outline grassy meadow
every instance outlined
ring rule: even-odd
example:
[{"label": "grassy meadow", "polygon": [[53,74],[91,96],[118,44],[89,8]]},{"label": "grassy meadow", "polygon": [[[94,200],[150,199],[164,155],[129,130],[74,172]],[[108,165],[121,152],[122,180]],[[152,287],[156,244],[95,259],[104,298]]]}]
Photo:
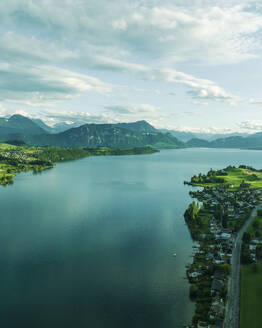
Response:
[{"label": "grassy meadow", "polygon": [[240,318],[240,328],[262,328],[262,317],[261,313],[262,305],[262,263],[244,266],[243,265],[241,272],[241,295]]},{"label": "grassy meadow", "polygon": [[238,189],[243,181],[251,186],[249,187],[252,188],[262,188],[262,172],[258,171],[254,171],[250,169],[236,168],[228,168],[224,170],[227,174],[228,175],[222,175],[216,174],[215,177],[223,179],[224,181],[223,183],[219,182],[195,182],[191,183],[192,185],[206,187],[216,187],[222,185],[231,185],[231,189],[234,190]]}]

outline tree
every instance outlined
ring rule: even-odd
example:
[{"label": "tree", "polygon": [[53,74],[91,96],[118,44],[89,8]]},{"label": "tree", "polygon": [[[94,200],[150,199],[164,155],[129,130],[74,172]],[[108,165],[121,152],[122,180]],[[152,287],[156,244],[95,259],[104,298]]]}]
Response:
[{"label": "tree", "polygon": [[195,202],[191,203],[185,213],[185,218],[190,220],[195,219],[199,211],[200,207],[198,201],[197,203],[194,201]]},{"label": "tree", "polygon": [[257,211],[257,215],[261,217],[262,217],[262,210],[260,209],[258,210]]},{"label": "tree", "polygon": [[243,240],[245,243],[249,243],[251,239],[251,237],[250,233],[246,232],[243,234]]},{"label": "tree", "polygon": [[259,229],[259,222],[258,221],[254,221],[253,224],[252,224],[254,229],[257,230]]},{"label": "tree", "polygon": [[222,224],[223,228],[227,228],[228,216],[227,212],[226,214],[225,212],[222,217]]},{"label": "tree", "polygon": [[262,246],[260,245],[256,247],[256,256],[258,260],[261,260],[262,258]]},{"label": "tree", "polygon": [[259,270],[258,264],[256,263],[255,262],[252,266],[252,271],[253,273],[257,273]]},{"label": "tree", "polygon": [[241,263],[244,264],[248,264],[252,263],[252,258],[251,260],[250,252],[247,250],[243,250],[241,254]]},{"label": "tree", "polygon": [[231,273],[231,266],[228,264],[224,264],[219,266],[219,270],[225,274],[228,275]]},{"label": "tree", "polygon": [[194,284],[193,283],[190,287],[190,297],[191,299],[195,299],[197,297],[198,293],[198,287]]}]

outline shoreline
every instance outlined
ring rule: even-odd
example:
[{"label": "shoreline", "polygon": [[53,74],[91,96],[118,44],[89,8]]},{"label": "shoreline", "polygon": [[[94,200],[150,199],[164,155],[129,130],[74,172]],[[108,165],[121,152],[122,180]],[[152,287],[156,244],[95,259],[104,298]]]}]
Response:
[{"label": "shoreline", "polygon": [[[246,185],[240,186],[230,186],[225,179],[221,185],[221,176],[217,176],[217,181],[207,181],[199,183],[190,182],[185,184],[204,188],[200,191],[190,191],[189,193],[192,198],[197,200],[197,202],[193,201],[185,212],[184,216],[193,241],[197,243],[193,248],[193,263],[186,269],[187,277],[190,284],[189,298],[195,302],[195,313],[192,319],[192,324],[186,327],[223,327],[225,315],[227,315],[226,307],[228,306],[228,295],[232,293],[229,289],[229,277],[231,277],[232,262],[235,257],[234,253],[236,240],[239,240],[239,233],[243,227],[247,228],[252,213],[254,218],[254,212],[261,200],[262,193],[260,188],[250,188]],[[200,175],[204,179],[208,176]],[[215,174],[212,175],[214,180]]]},{"label": "shoreline", "polygon": [[92,156],[123,156],[134,155],[153,154],[160,151],[147,146],[147,147],[124,148],[122,149],[105,147],[89,148],[69,148],[47,147],[32,147],[24,145],[22,146],[17,146],[8,144],[0,143],[0,185],[4,186],[14,183],[14,179],[17,173],[24,172],[33,171],[34,173],[38,173],[48,169],[54,168],[58,162],[65,162]]}]

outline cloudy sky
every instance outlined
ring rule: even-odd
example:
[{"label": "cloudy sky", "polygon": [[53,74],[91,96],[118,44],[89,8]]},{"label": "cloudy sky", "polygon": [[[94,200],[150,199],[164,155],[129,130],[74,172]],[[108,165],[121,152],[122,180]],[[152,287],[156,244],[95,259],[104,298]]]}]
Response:
[{"label": "cloudy sky", "polygon": [[109,122],[128,122],[145,119],[157,127],[184,130],[256,132],[262,130],[262,5],[260,1],[246,0],[109,0],[1,0],[0,5],[0,116],[18,113],[40,117],[50,124],[60,121],[75,121],[100,123]]}]

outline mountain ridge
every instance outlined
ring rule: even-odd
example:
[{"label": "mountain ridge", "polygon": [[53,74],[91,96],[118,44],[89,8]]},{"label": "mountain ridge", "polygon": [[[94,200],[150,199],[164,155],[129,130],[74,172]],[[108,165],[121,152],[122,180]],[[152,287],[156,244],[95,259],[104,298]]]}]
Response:
[{"label": "mountain ridge", "polygon": [[[21,133],[19,129],[16,133],[2,134],[0,126],[0,137],[1,141],[18,140],[24,141],[28,145],[46,146],[49,145],[63,147],[94,147],[103,146],[119,148],[151,146],[155,148],[183,148],[187,146],[169,133],[161,133],[147,122],[145,121],[138,121],[132,123],[102,124],[93,124],[95,123],[86,124],[58,133],[51,133],[39,127],[40,131],[45,133],[31,134]],[[43,122],[38,120],[33,123],[36,124],[41,124],[44,128]]]},{"label": "mountain ridge", "polygon": [[[200,138],[196,135],[189,132],[183,134],[180,130],[181,139],[184,136],[183,140],[176,137],[175,130],[159,130],[144,120],[128,123],[106,123],[102,124],[88,123],[76,127],[72,127],[67,123],[59,123],[54,128],[47,125],[40,119],[35,118],[31,119],[19,114],[15,114],[8,118],[4,117],[0,118],[0,141],[20,140],[30,145],[35,145],[44,146],[49,145],[63,147],[80,147],[84,146],[91,147],[103,146],[120,148],[131,147],[138,147],[151,146],[157,148],[177,148],[196,147],[219,148],[262,149],[262,132],[258,132],[247,136],[232,135],[212,140],[208,140]],[[183,141],[190,136],[194,136],[189,141]],[[60,128],[61,132],[55,133]],[[76,123],[72,123],[72,125],[79,125]]]},{"label": "mountain ridge", "polygon": [[33,134],[39,134],[48,133],[32,120],[29,118],[19,114],[15,114],[8,118],[2,117],[4,118],[0,118],[0,134],[10,134],[14,133]]}]

